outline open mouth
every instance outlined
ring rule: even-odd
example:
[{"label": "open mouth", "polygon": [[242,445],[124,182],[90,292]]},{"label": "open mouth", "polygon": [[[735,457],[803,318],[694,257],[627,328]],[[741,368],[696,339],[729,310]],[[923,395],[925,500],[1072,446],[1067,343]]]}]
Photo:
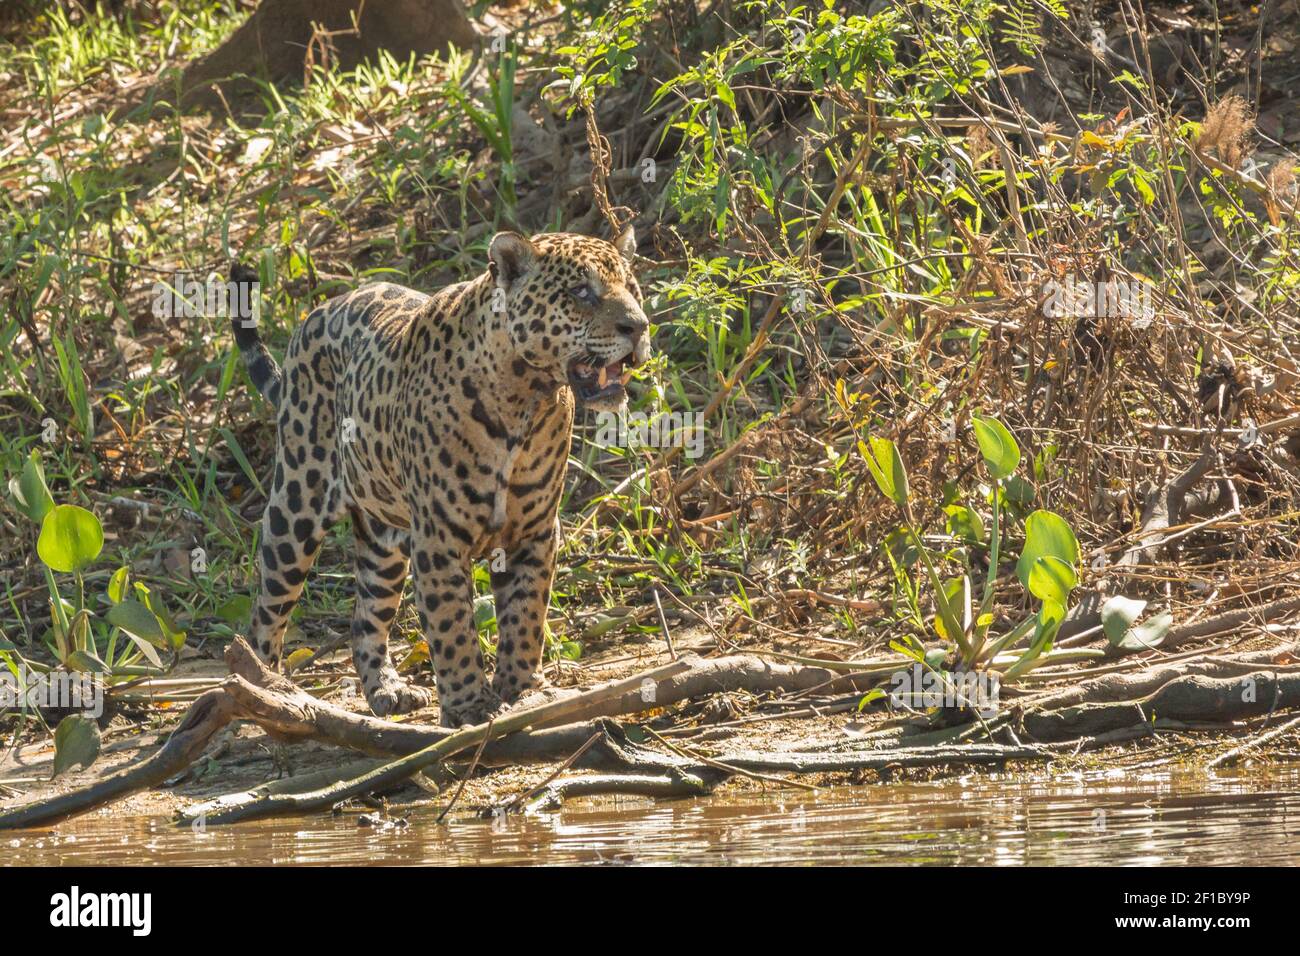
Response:
[{"label": "open mouth", "polygon": [[626,384],[632,378],[628,364],[629,354],[606,365],[598,365],[599,359],[590,356],[574,360],[568,367],[568,378],[577,398],[584,403],[593,403],[624,398]]}]

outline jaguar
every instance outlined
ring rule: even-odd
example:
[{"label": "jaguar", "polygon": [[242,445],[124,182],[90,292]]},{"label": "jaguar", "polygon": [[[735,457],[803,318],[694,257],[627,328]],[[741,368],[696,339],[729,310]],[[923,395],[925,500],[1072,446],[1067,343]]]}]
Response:
[{"label": "jaguar", "polygon": [[[355,603],[350,632],[352,660],[369,706],[377,716],[405,713],[433,704],[430,689],[402,678],[392,664],[388,638],[409,578],[432,665],[441,722],[449,727],[484,721],[541,684],[544,630],[559,534],[558,517],[576,405],[607,412],[625,409],[631,372],[650,358],[649,326],[633,269],[637,240],[630,226],[612,241],[567,233],[496,233],[490,241],[485,272],[429,294],[387,282],[368,283],[314,307],[292,333],[279,365],[262,339],[256,321],[236,319],[232,326],[250,381],[276,411],[275,466],[261,523],[257,593],[249,628],[250,643],[268,666],[280,668],[286,625],[329,528],[349,517],[355,541]],[[498,627],[495,669],[489,681],[475,625],[473,562],[488,558]],[[231,283],[256,281],[253,270],[235,265]]]}]

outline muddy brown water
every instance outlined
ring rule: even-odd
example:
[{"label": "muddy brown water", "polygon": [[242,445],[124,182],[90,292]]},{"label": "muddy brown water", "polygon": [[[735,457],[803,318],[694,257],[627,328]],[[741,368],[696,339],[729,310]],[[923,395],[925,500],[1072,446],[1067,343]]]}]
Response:
[{"label": "muddy brown water", "polygon": [[724,793],[702,800],[583,799],[558,812],[485,821],[462,816],[437,825],[434,807],[411,810],[406,827],[359,827],[357,813],[256,821],[199,832],[156,818],[105,814],[78,819],[51,830],[0,833],[0,863],[15,865],[128,864],[250,865],[254,864],[661,864],[1271,865],[1300,863],[1300,766],[1284,766],[1214,774],[1186,771],[1088,773],[1033,780],[983,775],[932,782],[835,787],[813,792]]}]

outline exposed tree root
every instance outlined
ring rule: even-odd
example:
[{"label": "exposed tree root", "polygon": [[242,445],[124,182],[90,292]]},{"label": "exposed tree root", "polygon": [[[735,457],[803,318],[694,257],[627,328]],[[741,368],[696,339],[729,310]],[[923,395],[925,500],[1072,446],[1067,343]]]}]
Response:
[{"label": "exposed tree root", "polygon": [[1294,648],[1280,647],[1223,658],[1179,661],[1172,663],[1156,662],[1141,671],[1110,674],[1083,680],[1063,690],[1032,700],[1034,710],[1057,710],[1086,703],[1129,701],[1151,694],[1167,683],[1184,676],[1231,677],[1246,674],[1270,664],[1276,664],[1285,669],[1288,663],[1296,660]]},{"label": "exposed tree root", "polygon": [[1157,717],[1188,722],[1231,721],[1263,716],[1277,709],[1300,706],[1300,673],[1279,674],[1263,670],[1235,677],[1214,678],[1193,674],[1171,680],[1143,699],[1109,703],[1089,703],[1048,711],[1031,711],[1024,714],[1020,724],[1024,732],[1036,741],[1055,741],[1097,735],[1152,720]]}]

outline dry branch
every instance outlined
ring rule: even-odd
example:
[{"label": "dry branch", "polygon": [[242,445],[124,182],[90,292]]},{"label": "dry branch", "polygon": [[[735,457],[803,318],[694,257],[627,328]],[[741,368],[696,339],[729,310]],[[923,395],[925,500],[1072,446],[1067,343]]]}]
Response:
[{"label": "dry branch", "polygon": [[[277,739],[290,741],[309,739],[377,757],[407,757],[452,738],[456,732],[445,728],[398,723],[349,711],[317,699],[263,665],[241,639],[234,640],[225,654],[232,677],[198,699],[162,749],[137,766],[63,795],[0,812],[0,829],[52,824],[158,784],[184,769],[201,753],[214,734],[233,720],[251,720]],[[555,699],[527,711],[526,731],[495,738],[484,748],[483,763],[487,766],[562,759],[599,730],[598,718],[639,712],[722,691],[779,692],[828,684],[846,689],[865,689],[865,678],[844,677],[824,668],[787,666],[743,655],[709,660],[691,656],[629,678],[579,692],[552,692]],[[598,750],[589,758],[595,770],[605,753]],[[453,756],[456,748],[442,754]]]}]

